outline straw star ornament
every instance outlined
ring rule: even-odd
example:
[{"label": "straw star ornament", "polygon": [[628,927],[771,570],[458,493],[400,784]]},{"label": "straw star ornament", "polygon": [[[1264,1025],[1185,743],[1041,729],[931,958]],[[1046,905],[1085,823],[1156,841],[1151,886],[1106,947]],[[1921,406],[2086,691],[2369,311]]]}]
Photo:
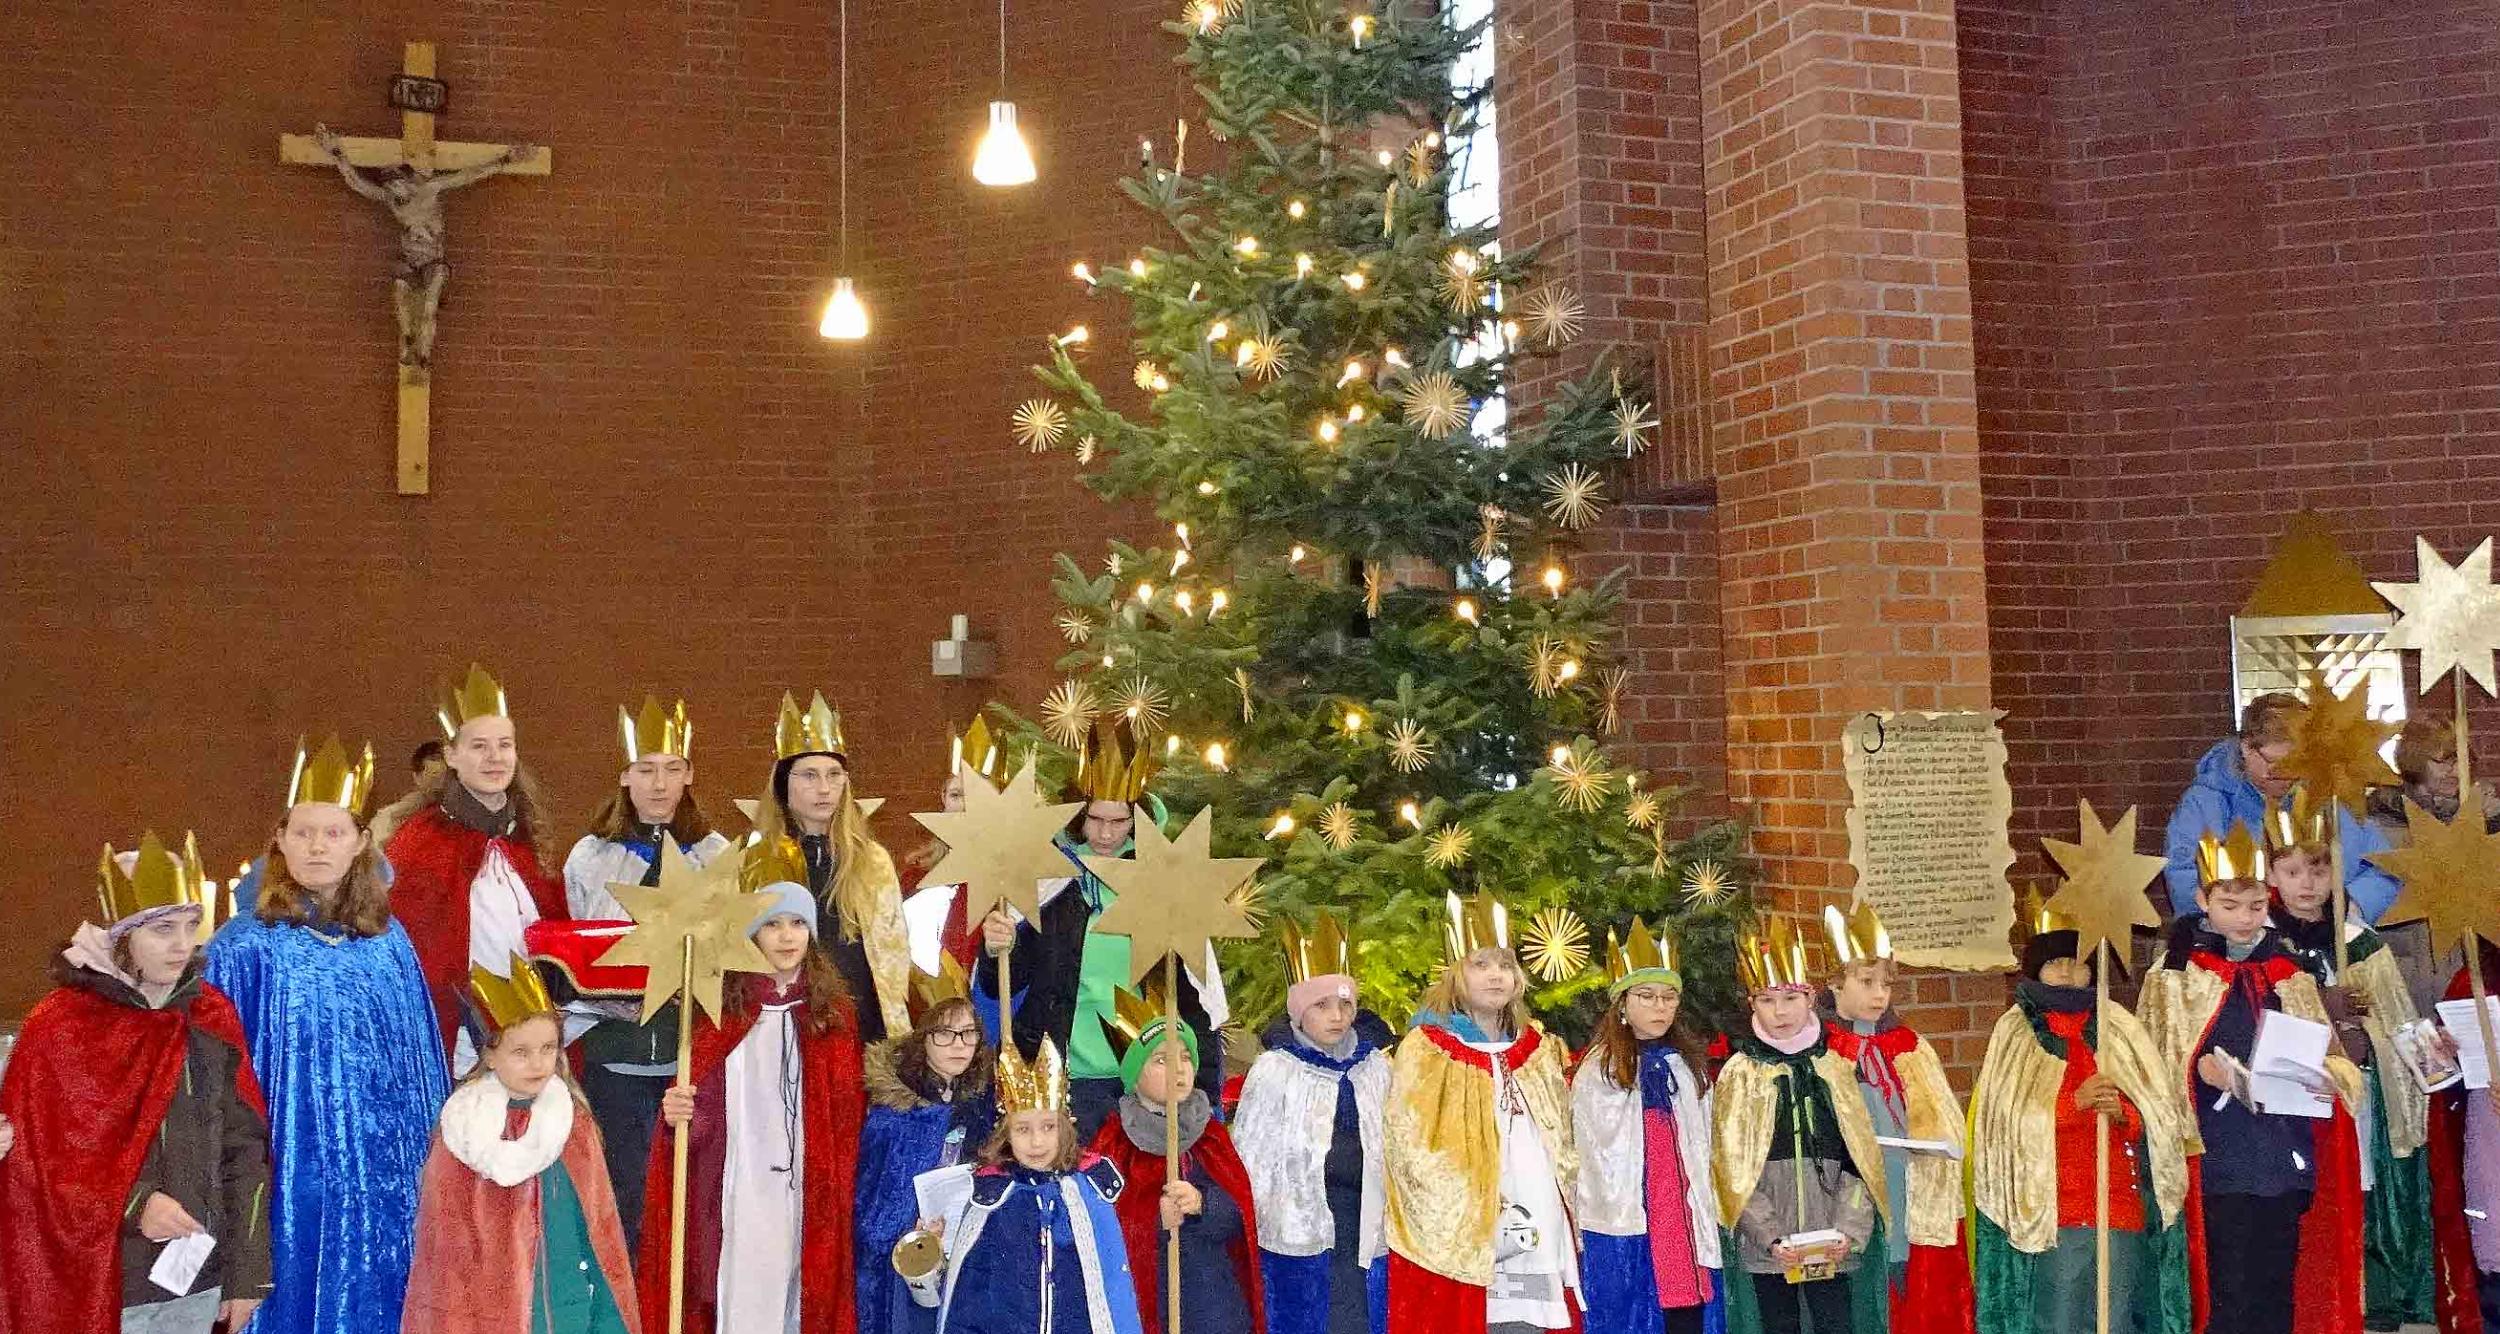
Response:
[{"label": "straw star ornament", "polygon": [[1002,790],[968,769],[964,783],[965,810],[958,812],[914,812],[912,818],[947,846],[946,855],[923,877],[926,884],[961,884],[967,922],[978,922],[1003,901],[1030,918],[1039,914],[1038,881],[1066,876],[1067,862],[1052,840],[1084,803],[1049,804],[1038,792],[1035,762],[1030,756]]},{"label": "straw star ornament", "polygon": [[[658,885],[612,883],[608,888],[636,924],[599,958],[602,965],[648,967],[641,1019],[647,1024],[671,998],[683,993],[690,1003],[716,1019],[721,1015],[723,981],[727,971],[769,973],[770,966],[748,933],[776,902],[771,895],[740,891],[740,872],[748,853],[724,854],[697,869],[671,839],[663,839]],[[690,940],[692,969],[687,969]]]},{"label": "straw star ornament", "polygon": [[2088,800],[2079,802],[2079,836],[2075,842],[2044,838],[2041,844],[2062,872],[2062,882],[2045,907],[2076,924],[2078,958],[2092,958],[2102,941],[2111,944],[2113,959],[2122,966],[2130,951],[2135,928],[2157,929],[2161,922],[2144,891],[2167,865],[2163,857],[2135,852],[2138,810],[2131,806],[2113,826],[2104,827]]},{"label": "straw star ornament", "polygon": [[1211,857],[1212,809],[1201,809],[1177,838],[1167,839],[1159,825],[1141,812],[1136,822],[1135,858],[1084,856],[1085,865],[1118,897],[1095,920],[1094,929],[1129,937],[1132,981],[1142,979],[1167,953],[1193,965],[1204,958],[1212,938],[1252,938],[1258,932],[1240,897],[1265,859]]}]

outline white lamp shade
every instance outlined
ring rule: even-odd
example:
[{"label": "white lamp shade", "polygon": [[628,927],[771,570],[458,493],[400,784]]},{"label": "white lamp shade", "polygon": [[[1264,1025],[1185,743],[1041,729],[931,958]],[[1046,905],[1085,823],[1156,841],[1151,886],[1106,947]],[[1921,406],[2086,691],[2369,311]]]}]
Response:
[{"label": "white lamp shade", "polygon": [[994,101],[989,104],[989,122],[976,151],[972,174],[977,182],[990,187],[1010,187],[1030,183],[1038,177],[1032,155],[1018,126],[1015,104],[1009,101]]},{"label": "white lamp shade", "polygon": [[857,293],[852,278],[844,276],[838,278],[820,319],[819,332],[822,337],[833,340],[854,341],[864,339],[869,333],[869,313]]}]

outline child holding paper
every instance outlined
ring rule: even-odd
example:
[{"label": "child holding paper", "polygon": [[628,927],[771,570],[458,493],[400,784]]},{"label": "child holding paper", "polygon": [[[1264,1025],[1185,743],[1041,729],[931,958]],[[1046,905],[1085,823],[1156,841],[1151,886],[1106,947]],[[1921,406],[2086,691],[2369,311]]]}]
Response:
[{"label": "child holding paper", "polygon": [[[2324,1027],[2329,1022],[2316,986],[2269,926],[2263,858],[2248,827],[2235,823],[2227,837],[2205,836],[2198,849],[2198,913],[2178,920],[2161,963],[2145,979],[2138,1010],[2171,1079],[2192,1106],[2201,1150],[2193,1163],[2189,1204],[2191,1267],[2200,1326],[2237,1334],[2353,1334],[2361,1325],[2358,1205],[2350,1122],[2261,1109],[2249,1090],[2251,1062],[2266,1016],[2280,1012]],[[2331,1051],[2299,1082],[2328,1084],[2349,1107],[2359,1101],[2359,1072]]]}]

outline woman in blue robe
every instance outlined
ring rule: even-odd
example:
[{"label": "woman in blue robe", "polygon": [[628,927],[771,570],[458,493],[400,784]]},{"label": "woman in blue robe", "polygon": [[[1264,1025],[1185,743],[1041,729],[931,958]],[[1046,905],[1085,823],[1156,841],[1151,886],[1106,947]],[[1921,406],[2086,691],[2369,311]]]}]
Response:
[{"label": "woman in blue robe", "polygon": [[857,1162],[854,1253],[860,1334],[928,1334],[936,1328],[936,1311],[916,1304],[906,1284],[888,1260],[894,1247],[918,1220],[918,1203],[912,1182],[919,1174],[972,1161],[991,1133],[997,1118],[991,1085],[995,1057],[970,1003],[962,994],[960,967],[954,969],[948,997],[923,1007],[913,1030],[870,1047],[865,1055],[863,1077],[868,1106]]}]

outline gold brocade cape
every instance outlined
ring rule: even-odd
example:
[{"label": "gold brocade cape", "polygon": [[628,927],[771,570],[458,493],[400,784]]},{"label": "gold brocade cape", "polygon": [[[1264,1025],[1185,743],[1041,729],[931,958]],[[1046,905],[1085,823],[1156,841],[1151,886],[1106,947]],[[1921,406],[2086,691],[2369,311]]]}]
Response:
[{"label": "gold brocade cape", "polygon": [[[2043,1049],[2029,1015],[2015,1007],[2001,1016],[1992,1033],[1972,1098],[1969,1168],[1973,1203],[1980,1213],[2002,1230],[2015,1251],[2036,1255],[2054,1250],[2058,1225],[2057,1110],[2068,1062]],[[2142,1122],[2144,1151],[2149,1157],[2154,1197],[2164,1226],[2179,1223],[2187,1186],[2186,1145],[2195,1130],[2192,1118],[2143,1024],[2121,1007],[2106,1004],[2099,1009],[2095,1062],[2134,1106]]]},{"label": "gold brocade cape", "polygon": [[[1722,1227],[1733,1228],[1759,1182],[1774,1136],[1779,1132],[1779,1081],[1791,1077],[1789,1066],[1766,1064],[1739,1052],[1727,1060],[1713,1089],[1713,1172]],[[1860,1094],[1854,1064],[1826,1048],[1813,1059],[1812,1068],[1823,1083],[1854,1168],[1887,1225],[1892,1213],[1883,1162],[1871,1119]]]},{"label": "gold brocade cape", "polygon": [[1421,1023],[1404,1034],[1395,1051],[1384,1118],[1385,1221],[1388,1246],[1411,1263],[1454,1281],[1482,1287],[1491,1285],[1500,1188],[1499,1132],[1495,1117],[1491,1062],[1499,1059],[1519,1088],[1556,1172],[1562,1200],[1572,1201],[1577,1165],[1562,1047],[1535,1024],[1503,1053],[1478,1052],[1444,1029]]},{"label": "gold brocade cape", "polygon": [[872,840],[867,844],[873,899],[868,920],[854,924],[862,942],[877,989],[876,1001],[888,1034],[904,1034],[912,1029],[908,1003],[913,967],[898,875],[888,851]]},{"label": "gold brocade cape", "polygon": [[1918,1246],[1958,1246],[1963,1210],[1961,1151],[1965,1137],[1965,1115],[1933,1046],[1921,1034],[1910,1051],[1894,1058],[1893,1066],[1903,1085],[1906,1116],[1904,1133],[1908,1138],[1946,1142],[1954,1146],[1954,1154],[1915,1153],[1907,1155],[1905,1182],[1906,1202],[1894,1202],[1894,1207],[1905,1216],[1909,1243]]},{"label": "gold brocade cape", "polygon": [[2383,943],[2369,957],[2353,961],[2340,981],[2366,996],[2370,1007],[2362,1022],[2373,1050],[2384,1114],[2383,1121],[2393,1157],[2410,1159],[2428,1140],[2429,1096],[2412,1076],[2394,1044],[2394,1032],[2420,1017],[2393,952]]},{"label": "gold brocade cape", "polygon": [[[2192,964],[2185,967],[2158,966],[2147,973],[2137,1007],[2165,1078],[2183,1101],[2200,1085],[2192,1067],[2198,1049],[2209,1029],[2230,984],[2217,974]],[[2297,971],[2272,987],[2285,1013],[2322,1024],[2329,1022],[2313,977]],[[2324,1064],[2348,1113],[2360,1107],[2365,1087],[2360,1071],[2331,1046]],[[2186,1116],[2181,1125],[2182,1139],[2190,1156],[2205,1151],[2194,1116]]]}]

